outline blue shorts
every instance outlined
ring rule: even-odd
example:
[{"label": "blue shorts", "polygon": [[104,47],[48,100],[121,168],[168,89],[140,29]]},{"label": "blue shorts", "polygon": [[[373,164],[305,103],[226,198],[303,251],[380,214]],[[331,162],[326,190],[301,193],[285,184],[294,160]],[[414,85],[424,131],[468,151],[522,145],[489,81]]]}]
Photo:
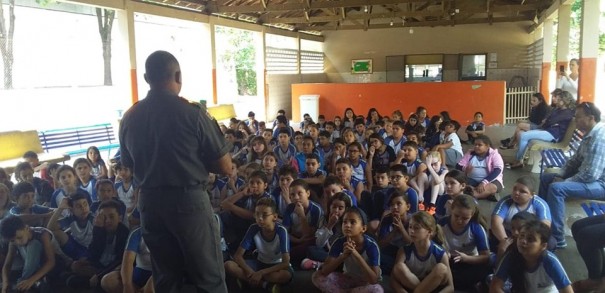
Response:
[{"label": "blue shorts", "polygon": [[[245,261],[248,266],[253,270],[256,272],[256,271],[261,270],[275,265],[277,264],[266,264],[259,261],[255,259],[246,259]],[[294,271],[291,265],[289,265],[288,270],[290,274],[290,279],[284,284],[287,284],[291,282],[293,278],[294,272]]]},{"label": "blue shorts", "polygon": [[149,279],[152,275],[152,271],[146,270],[138,267],[134,267],[133,272],[133,277],[132,275],[133,283],[139,288],[143,288],[146,284]]},{"label": "blue shorts", "polygon": [[68,240],[62,248],[61,246],[61,248],[65,254],[74,260],[78,260],[85,257],[88,257],[88,253],[87,248],[82,245],[75,240],[69,233],[68,236]]}]

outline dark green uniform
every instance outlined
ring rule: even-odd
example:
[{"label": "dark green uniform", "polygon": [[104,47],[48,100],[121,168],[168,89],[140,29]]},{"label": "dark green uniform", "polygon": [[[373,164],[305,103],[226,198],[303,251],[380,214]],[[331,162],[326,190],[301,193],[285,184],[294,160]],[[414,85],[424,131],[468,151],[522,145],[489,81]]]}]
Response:
[{"label": "dark green uniform", "polygon": [[141,188],[138,202],[144,239],[150,250],[153,264],[153,274],[156,292],[179,292],[184,277],[194,284],[199,292],[226,292],[219,234],[205,187],[208,174],[208,167],[230,151],[231,147],[224,139],[215,122],[208,115],[204,107],[169,93],[151,90],[145,99],[135,104],[127,111],[122,120],[119,134],[121,146],[121,162],[133,170],[134,178]]}]

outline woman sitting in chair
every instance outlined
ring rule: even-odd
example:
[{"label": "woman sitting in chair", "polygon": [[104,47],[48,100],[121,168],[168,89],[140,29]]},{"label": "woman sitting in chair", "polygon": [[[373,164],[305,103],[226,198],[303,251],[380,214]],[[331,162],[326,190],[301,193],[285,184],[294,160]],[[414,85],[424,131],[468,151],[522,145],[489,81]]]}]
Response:
[{"label": "woman sitting in chair", "polygon": [[516,155],[516,161],[510,165],[510,169],[515,169],[523,167],[523,158],[528,147],[530,140],[536,140],[550,142],[559,142],[565,134],[570,123],[574,116],[576,101],[570,93],[566,91],[562,91],[558,96],[558,101],[554,108],[539,129],[534,130],[530,130],[520,134],[519,141],[519,146]]}]

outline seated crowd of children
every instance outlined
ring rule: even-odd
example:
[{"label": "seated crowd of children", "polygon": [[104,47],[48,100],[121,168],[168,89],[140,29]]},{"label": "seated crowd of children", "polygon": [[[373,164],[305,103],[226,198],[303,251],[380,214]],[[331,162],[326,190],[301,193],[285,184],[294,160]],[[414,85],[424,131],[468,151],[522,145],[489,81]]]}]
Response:
[{"label": "seated crowd of children", "polygon": [[[241,288],[263,288],[273,293],[291,281],[298,270],[313,270],[312,283],[323,292],[383,292],[382,275],[390,275],[390,288],[397,292],[452,292],[456,289],[474,292],[571,292],[571,284],[562,266],[550,249],[550,212],[546,203],[534,193],[536,184],[532,177],[521,177],[515,183],[512,194],[501,199],[492,214],[490,228],[478,208],[478,199],[493,199],[502,189],[503,160],[483,131],[482,115],[479,111],[466,131],[473,146],[465,155],[457,132],[460,125],[445,112],[428,119],[426,109],[420,107],[405,122],[399,110],[386,117],[371,108],[366,117],[357,117],[351,108],[328,122],[322,114],[316,123],[306,116],[299,131],[294,131],[282,110],[272,126],[255,120],[252,111],[246,121],[233,120],[222,129],[226,139],[234,145],[231,154],[234,168],[230,178],[210,173],[207,188],[214,211],[221,227],[226,274]],[[72,166],[47,166],[40,178],[33,176],[38,164],[35,158],[16,167],[15,176],[19,183],[10,187],[0,183],[0,213],[5,218],[0,226],[0,235],[7,241],[3,270],[3,292],[47,286],[48,279],[60,280],[72,288],[98,287],[110,293],[136,289],[152,290],[150,255],[138,229],[137,189],[130,170],[115,162],[107,169],[94,147],[85,158],[77,159]],[[14,262],[16,254],[23,260],[20,266]]]}]

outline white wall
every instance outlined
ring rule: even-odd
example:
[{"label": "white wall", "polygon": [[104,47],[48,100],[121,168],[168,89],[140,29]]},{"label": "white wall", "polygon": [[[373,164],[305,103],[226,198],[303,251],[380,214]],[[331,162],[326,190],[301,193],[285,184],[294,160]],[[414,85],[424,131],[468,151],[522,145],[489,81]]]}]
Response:
[{"label": "white wall", "polygon": [[292,117],[291,108],[291,85],[295,83],[324,83],[328,82],[327,76],[324,74],[267,74],[268,94],[267,121],[273,121],[279,109],[283,109],[286,110],[286,115],[290,118]]},{"label": "white wall", "polygon": [[[416,54],[449,54],[472,53],[497,53],[498,59],[498,70],[493,72],[502,75],[502,70],[509,69],[517,69],[526,51],[526,47],[533,42],[532,36],[526,32],[526,26],[530,23],[510,23],[463,25],[452,27],[413,27],[413,34],[409,33],[409,28],[394,28],[363,31],[346,30],[338,31],[326,31],[324,47],[326,54],[326,72],[330,82],[386,82],[386,56]],[[374,74],[350,74],[351,59],[373,59]],[[488,80],[491,74],[488,70]]]}]

